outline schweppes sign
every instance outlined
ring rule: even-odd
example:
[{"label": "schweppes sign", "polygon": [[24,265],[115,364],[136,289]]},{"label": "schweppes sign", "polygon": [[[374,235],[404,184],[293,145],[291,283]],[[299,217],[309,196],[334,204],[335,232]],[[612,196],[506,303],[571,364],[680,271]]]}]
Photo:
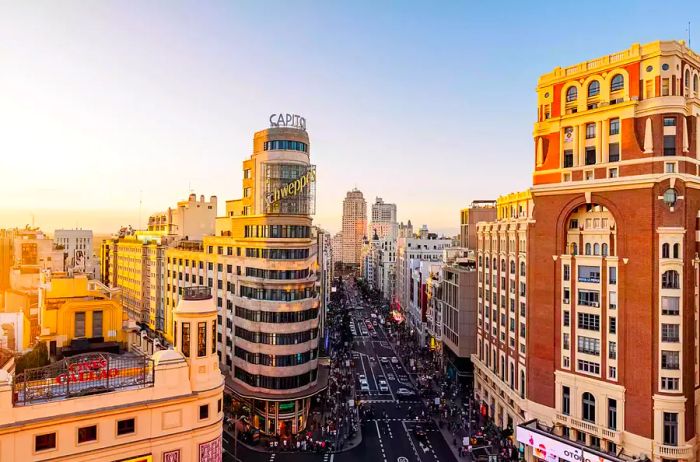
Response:
[{"label": "schweppes sign", "polygon": [[267,204],[273,204],[287,197],[295,196],[301,192],[317,179],[315,169],[311,169],[307,173],[288,183],[282,187],[268,193],[266,199]]}]

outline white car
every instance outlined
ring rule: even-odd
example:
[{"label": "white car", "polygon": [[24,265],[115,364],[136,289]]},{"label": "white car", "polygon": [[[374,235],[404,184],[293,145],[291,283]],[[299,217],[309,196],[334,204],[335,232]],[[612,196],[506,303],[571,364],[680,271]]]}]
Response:
[{"label": "white car", "polygon": [[360,382],[360,391],[364,393],[368,393],[370,390],[368,382],[366,380]]},{"label": "white car", "polygon": [[398,361],[397,357],[392,357],[391,359],[391,363],[393,364],[397,364],[399,363],[399,359]]},{"label": "white car", "polygon": [[388,392],[389,390],[389,388],[387,382],[384,380],[379,380],[378,383],[378,387],[380,392]]},{"label": "white car", "polygon": [[367,378],[365,374],[360,374],[358,380],[361,382],[367,382]]}]

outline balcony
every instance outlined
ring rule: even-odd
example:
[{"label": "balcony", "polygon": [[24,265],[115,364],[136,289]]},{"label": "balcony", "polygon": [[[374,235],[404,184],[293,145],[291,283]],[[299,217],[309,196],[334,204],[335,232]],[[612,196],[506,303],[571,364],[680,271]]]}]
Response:
[{"label": "balcony", "polygon": [[693,445],[676,446],[665,445],[654,441],[654,453],[659,456],[663,458],[682,459],[691,459],[694,455]]},{"label": "balcony", "polygon": [[583,277],[585,276],[579,276],[578,278],[578,282],[585,283],[594,283],[596,284],[600,283],[600,278],[598,275],[597,277],[593,276]]}]

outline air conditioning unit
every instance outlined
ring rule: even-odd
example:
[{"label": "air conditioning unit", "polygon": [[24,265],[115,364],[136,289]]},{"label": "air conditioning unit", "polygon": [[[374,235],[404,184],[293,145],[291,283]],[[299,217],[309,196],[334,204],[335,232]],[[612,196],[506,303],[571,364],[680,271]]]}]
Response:
[{"label": "air conditioning unit", "polygon": [[597,302],[591,302],[591,306],[594,307],[598,308],[599,307],[599,303]]}]

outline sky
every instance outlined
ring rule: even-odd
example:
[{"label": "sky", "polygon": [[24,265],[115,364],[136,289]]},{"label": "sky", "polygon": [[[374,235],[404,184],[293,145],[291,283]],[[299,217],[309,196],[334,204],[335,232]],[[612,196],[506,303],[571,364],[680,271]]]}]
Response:
[{"label": "sky", "polygon": [[111,233],[121,225],[143,225],[149,214],[185,200],[190,191],[223,200],[241,197],[242,161],[251,155],[253,132],[267,128],[271,113],[293,113],[305,116],[311,143],[311,161],[317,165],[317,211],[313,222],[335,233],[340,227],[343,196],[354,187],[361,189],[369,205],[378,196],[397,204],[399,219],[446,234],[457,234],[460,209],[477,199],[488,199],[530,187],[534,156],[532,133],[536,112],[535,82],[542,73],[628,48],[632,43],[688,38],[687,21],[692,22],[691,46],[700,51],[700,12],[695,1],[664,2],[654,1],[500,1],[227,1],[223,2],[135,1],[0,1],[0,228],[35,224],[47,231],[63,227],[91,228],[98,233]]}]

